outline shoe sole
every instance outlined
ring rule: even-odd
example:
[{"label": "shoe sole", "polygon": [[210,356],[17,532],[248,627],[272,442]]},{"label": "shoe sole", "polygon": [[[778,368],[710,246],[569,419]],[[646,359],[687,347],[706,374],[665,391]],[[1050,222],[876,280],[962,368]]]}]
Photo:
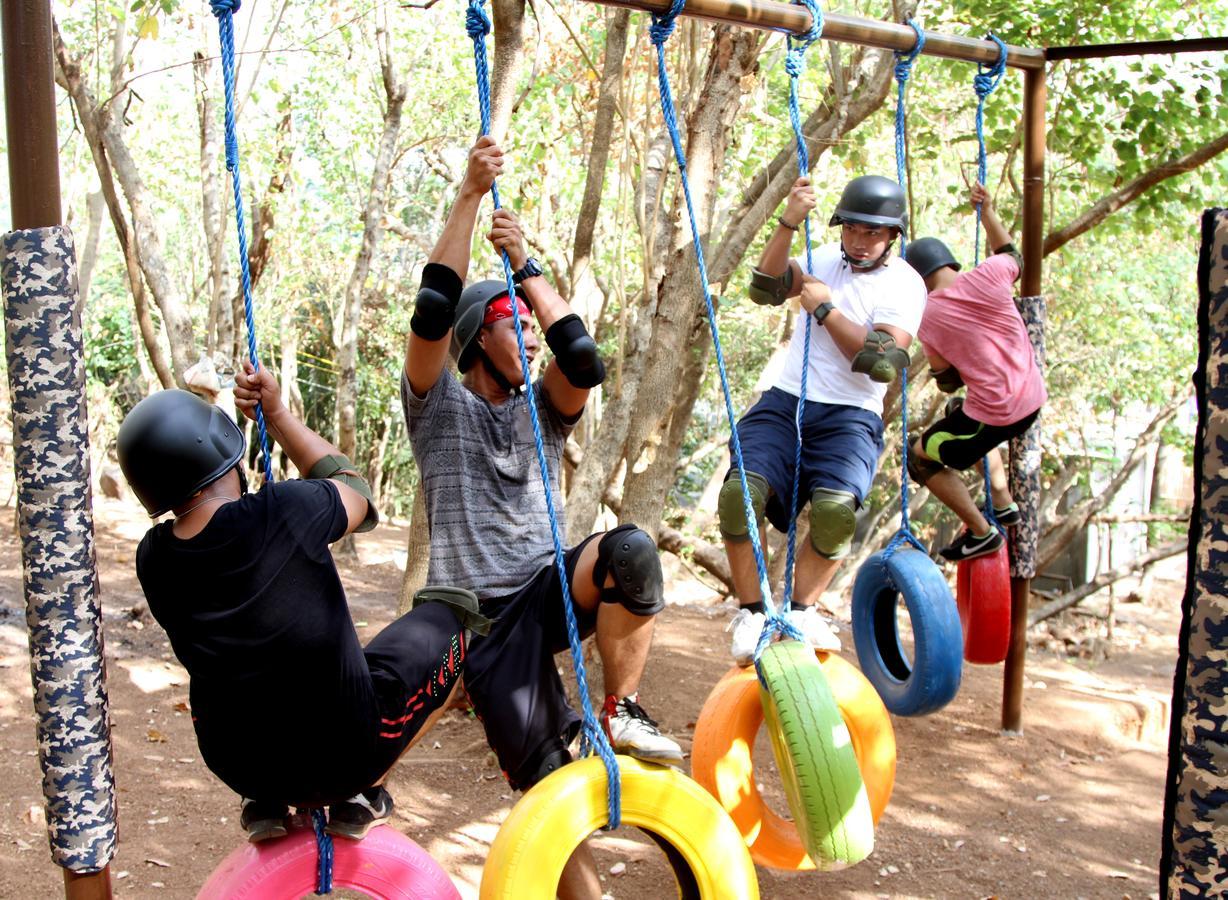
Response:
[{"label": "shoe sole", "polygon": [[685,762],[684,755],[653,755],[644,751],[638,751],[633,748],[614,748],[615,752],[630,756],[643,762],[676,767],[682,767]]},{"label": "shoe sole", "polygon": [[283,822],[277,822],[255,827],[249,827],[247,834],[249,843],[260,843],[282,837],[288,835],[288,831]]},{"label": "shoe sole", "polygon": [[330,822],[325,827],[325,832],[334,837],[340,837],[351,840],[362,840],[372,829],[389,821],[391,817],[390,815],[376,820],[361,828],[353,828],[345,826],[335,826]]}]

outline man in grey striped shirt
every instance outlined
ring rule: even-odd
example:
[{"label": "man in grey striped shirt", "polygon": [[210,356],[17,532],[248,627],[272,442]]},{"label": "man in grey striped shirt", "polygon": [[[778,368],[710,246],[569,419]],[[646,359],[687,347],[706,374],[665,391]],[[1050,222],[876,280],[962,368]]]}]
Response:
[{"label": "man in grey striped shirt", "polygon": [[[527,403],[536,404],[556,511],[563,517],[559,473],[565,439],[580,417],[590,390],[602,382],[605,368],[583,323],[549,284],[527,252],[518,221],[509,211],[496,210],[488,238],[497,252],[506,252],[515,271],[516,297],[508,297],[505,281],[481,281],[464,288],[478,208],[503,166],[503,151],[487,136],[472,148],[466,174],[441,236],[424,270],[412,320],[402,383],[402,398],[414,455],[421,474],[431,538],[429,582],[462,586],[478,594],[483,613],[496,620],[488,637],[474,636],[465,659],[465,686],[510,784],[523,791],[571,759],[566,746],[578,735],[581,719],[567,702],[553,655],[568,647],[560,579],[554,560],[551,525]],[[582,635],[595,634],[605,685],[602,721],[616,751],[657,763],[682,764],[682,753],[638,704],[637,688],[648,657],[655,615],[664,607],[662,571],[653,539],[640,529],[627,525],[590,537],[565,552],[565,566],[576,619]],[[572,856],[560,883],[559,897],[599,897],[601,892],[591,855],[583,844]],[[542,349],[531,320],[535,314],[553,356],[540,378],[525,390],[513,317],[519,317],[530,362]],[[445,371],[450,352],[463,378]]]}]

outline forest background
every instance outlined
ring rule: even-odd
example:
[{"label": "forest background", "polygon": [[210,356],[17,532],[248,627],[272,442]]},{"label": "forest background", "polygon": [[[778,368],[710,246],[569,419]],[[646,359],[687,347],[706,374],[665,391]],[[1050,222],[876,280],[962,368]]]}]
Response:
[{"label": "forest background", "polygon": [[[385,513],[412,519],[406,588],[424,579],[428,542],[399,401],[399,375],[418,276],[447,214],[478,126],[472,55],[461,2],[248,0],[236,16],[240,140],[258,345],[296,412],[364,467]],[[566,449],[567,533],[572,540],[618,518],[643,526],[720,589],[729,583],[714,517],[728,431],[679,182],[661,115],[646,15],[571,0],[493,0],[493,129],[510,155],[502,199],[521,216],[533,253],[599,339],[610,373]],[[1160,445],[1189,457],[1191,436],[1180,424],[1189,405],[1195,354],[1197,219],[1228,183],[1228,62],[1213,53],[1055,63],[1049,77],[1044,289],[1049,304],[1040,571],[1046,569]],[[63,198],[80,260],[94,472],[107,471],[118,422],[141,397],[158,387],[220,384],[246,352],[230,183],[222,145],[222,96],[215,21],[207,5],[189,0],[78,0],[54,3]],[[790,310],[754,306],[744,295],[750,267],[796,174],[782,36],[683,19],[667,50],[734,399],[745,410],[792,325]],[[826,42],[810,49],[800,97],[819,202],[812,224],[817,244],[832,240],[825,221],[844,183],[860,173],[895,174],[893,54]],[[838,11],[976,37],[991,31],[1009,43],[1036,47],[1228,34],[1228,4],[1020,2],[1011,5],[855,2]],[[966,263],[972,260],[973,225],[963,179],[975,157],[973,65],[922,56],[910,80],[908,130],[912,235],[940,235]],[[1022,179],[1022,77],[1011,71],[985,107],[990,184],[1004,222],[1018,235]],[[899,382],[887,396],[887,448],[859,530],[861,558],[879,547],[899,524]],[[914,430],[936,417],[943,402],[917,352],[910,377],[909,418]],[[1144,561],[1182,550],[1181,510],[1154,505]],[[935,541],[953,533],[951,516],[921,490],[912,503],[918,533]],[[497,277],[500,269],[479,225],[471,277]]]}]

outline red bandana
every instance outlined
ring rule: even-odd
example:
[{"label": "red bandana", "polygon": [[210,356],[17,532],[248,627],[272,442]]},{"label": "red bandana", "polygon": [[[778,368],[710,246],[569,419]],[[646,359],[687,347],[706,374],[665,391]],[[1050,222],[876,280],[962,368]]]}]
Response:
[{"label": "red bandana", "polygon": [[[505,294],[488,305],[483,318],[483,326],[488,326],[500,320],[513,317],[511,298]],[[531,310],[523,300],[517,297],[517,315],[522,316],[531,316]]]}]

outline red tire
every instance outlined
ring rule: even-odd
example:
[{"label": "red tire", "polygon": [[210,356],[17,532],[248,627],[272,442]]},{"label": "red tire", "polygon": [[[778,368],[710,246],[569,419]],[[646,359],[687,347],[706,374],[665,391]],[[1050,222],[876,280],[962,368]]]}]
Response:
[{"label": "red tire", "polygon": [[960,562],[958,566],[956,600],[963,631],[965,661],[976,664],[998,664],[1006,658],[1010,642],[1011,622],[1011,589],[1007,546],[1004,545],[992,554]]},{"label": "red tire", "polygon": [[[756,669],[734,667],[718,682],[707,699],[696,724],[692,749],[692,777],[716,798],[740,830],[757,865],[791,871],[816,869],[815,863],[808,856],[793,822],[771,810],[760,795],[753,772],[753,746],[764,719]],[[875,824],[885,810],[894,785],[896,746],[888,712],[874,688],[854,666],[834,653],[818,652],[817,656],[849,732]]]}]

